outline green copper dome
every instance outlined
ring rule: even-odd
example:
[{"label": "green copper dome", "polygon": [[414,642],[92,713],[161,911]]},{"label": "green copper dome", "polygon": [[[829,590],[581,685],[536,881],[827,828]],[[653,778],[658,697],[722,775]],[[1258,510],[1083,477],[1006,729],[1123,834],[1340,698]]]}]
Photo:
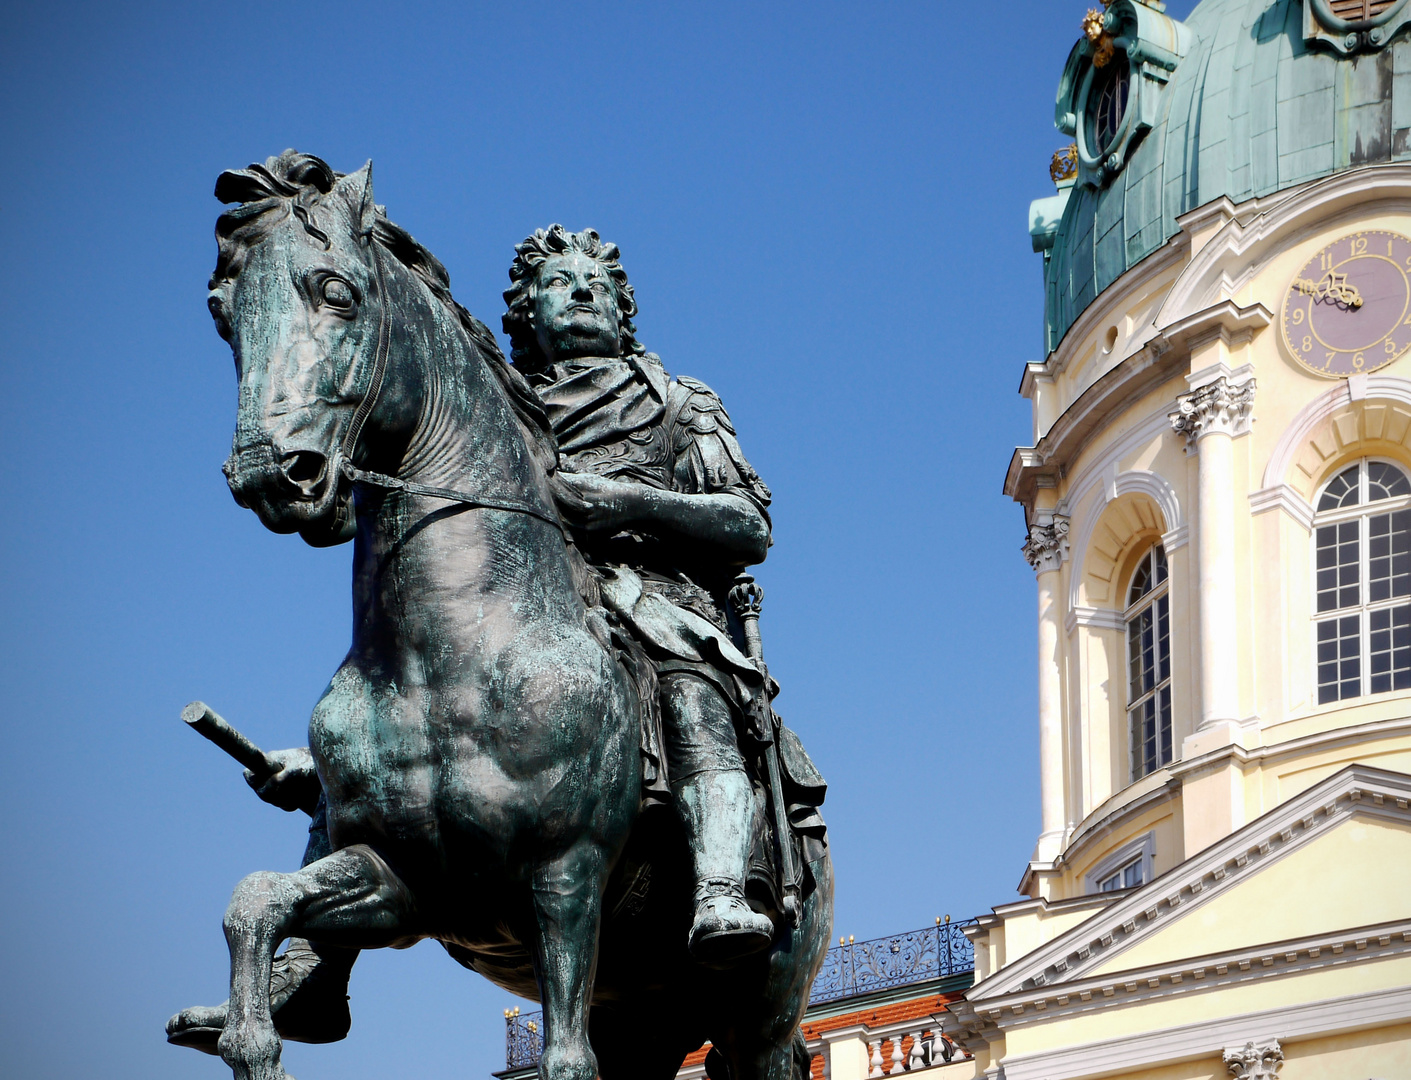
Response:
[{"label": "green copper dome", "polygon": [[[1060,194],[1033,204],[1030,227],[1036,249],[1045,251],[1046,351],[1053,351],[1080,313],[1114,280],[1177,234],[1176,217],[1224,195],[1236,203],[1366,164],[1411,158],[1411,0],[1203,0],[1182,23],[1167,17],[1154,0],[1113,0],[1100,22],[1094,17],[1070,57],[1059,91],[1057,123],[1076,140],[1076,178],[1059,181]],[[1341,18],[1351,8],[1361,21]]]}]

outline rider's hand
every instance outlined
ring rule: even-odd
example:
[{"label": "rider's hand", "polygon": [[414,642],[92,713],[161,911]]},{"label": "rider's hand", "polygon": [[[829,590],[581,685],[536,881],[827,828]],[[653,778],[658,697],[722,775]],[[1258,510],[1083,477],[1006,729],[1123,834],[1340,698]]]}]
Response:
[{"label": "rider's hand", "polygon": [[561,472],[557,476],[565,490],[559,500],[560,511],[570,523],[592,531],[619,529],[642,518],[645,489],[640,485],[601,477],[594,474]]},{"label": "rider's hand", "polygon": [[266,757],[278,767],[274,773],[257,781],[255,774],[248,769],[244,773],[246,781],[261,799],[286,811],[304,810],[312,816],[322,789],[310,750],[306,747],[269,752]]}]

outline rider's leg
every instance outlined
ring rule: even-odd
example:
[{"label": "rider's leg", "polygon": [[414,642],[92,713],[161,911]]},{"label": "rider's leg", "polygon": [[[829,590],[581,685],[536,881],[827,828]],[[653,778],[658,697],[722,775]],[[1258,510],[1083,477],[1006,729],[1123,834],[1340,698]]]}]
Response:
[{"label": "rider's leg", "polygon": [[598,1064],[588,1038],[588,1017],[600,928],[601,898],[606,876],[603,852],[585,840],[566,853],[534,869],[531,882],[532,900],[537,932],[536,961],[544,1005],[545,1046],[539,1065],[540,1080],[597,1080]]},{"label": "rider's leg", "polygon": [[405,946],[420,938],[410,893],[381,858],[364,846],[356,845],[330,855],[293,874],[255,873],[237,885],[225,917],[225,931],[231,954],[231,992],[228,1015],[218,1045],[222,1058],[231,1066],[237,1080],[281,1080],[285,1075],[279,1062],[281,1043],[271,1016],[269,989],[274,948],[284,937],[301,932],[323,939],[365,947]]},{"label": "rider's leg", "polygon": [[[274,958],[271,977],[271,1006],[274,1024],[283,1040],[325,1044],[345,1038],[352,1024],[348,1004],[348,980],[359,949],[290,937],[284,952]],[[216,1044],[226,1020],[228,1002],[215,1006],[195,1006],[184,1009],[167,1021],[168,1041],[216,1055]],[[309,838],[300,868],[306,867],[333,852],[327,833],[325,802],[321,796],[309,830]]]},{"label": "rider's leg", "polygon": [[712,683],[691,674],[678,672],[663,675],[661,683],[663,725],[672,790],[691,850],[696,881],[696,910],[688,944],[696,958],[710,964],[724,964],[768,947],[774,934],[771,919],[754,911],[745,900],[744,887],[756,808],[755,794],[738,747],[732,710]]}]

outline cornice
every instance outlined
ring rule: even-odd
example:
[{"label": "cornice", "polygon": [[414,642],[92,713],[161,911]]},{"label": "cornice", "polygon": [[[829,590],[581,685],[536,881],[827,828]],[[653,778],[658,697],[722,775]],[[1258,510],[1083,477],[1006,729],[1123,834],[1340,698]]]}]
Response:
[{"label": "cornice", "polygon": [[1135,795],[1128,795],[1134,784],[1113,795],[1084,819],[1073,833],[1067,845],[1056,861],[1056,868],[1066,867],[1082,861],[1093,845],[1105,839],[1135,817],[1180,798],[1181,794],[1180,784],[1170,775],[1169,767],[1154,773],[1138,782],[1154,781],[1153,786]]},{"label": "cornice", "polygon": [[1248,749],[1237,744],[1231,744],[1192,758],[1176,762],[1166,768],[1177,781],[1184,782],[1194,774],[1219,766],[1228,760],[1236,761],[1242,766],[1276,762],[1287,758],[1352,746],[1376,740],[1411,734],[1411,717],[1398,717],[1320,732],[1293,739]]},{"label": "cornice", "polygon": [[[1099,1042],[1004,1059],[1004,1080],[1072,1080],[1079,1077],[1129,1072],[1155,1064],[1169,1064],[1209,1057],[1217,1071],[1226,1047],[1268,1037],[1272,1032],[1294,1032],[1304,1039],[1334,1032],[1349,1032],[1397,1022],[1411,1014],[1411,988],[1401,987],[1293,1005],[1108,1039]],[[958,1026],[948,1016],[948,1029]],[[973,1041],[985,1043],[983,1033]]]},{"label": "cornice", "polygon": [[1273,315],[1259,303],[1244,308],[1227,299],[1166,326],[1140,349],[1098,378],[1065,410],[1034,447],[1016,449],[1006,475],[1003,492],[1028,507],[1033,505],[1035,491],[1042,486],[1056,486],[1096,430],[1113,420],[1143,396],[1173,377],[1186,362],[1190,349],[1215,334],[1233,343],[1271,323]]},{"label": "cornice", "polygon": [[1363,765],[1350,765],[1098,913],[1078,926],[979,983],[966,996],[977,1009],[989,1000],[1076,980],[1165,925],[1174,911],[1200,906],[1246,879],[1251,873],[1295,850],[1350,811],[1380,815],[1411,823],[1411,776]]},{"label": "cornice", "polygon": [[[1339,213],[1368,210],[1373,205],[1394,204],[1405,210],[1411,195],[1411,166],[1404,164],[1383,164],[1345,171],[1309,184],[1295,191],[1230,207],[1233,216],[1191,258],[1167,294],[1156,320],[1158,326],[1179,319],[1185,313],[1210,302],[1219,293],[1236,294],[1256,275],[1276,247],[1281,247],[1291,236],[1328,227]],[[1184,228],[1190,214],[1177,221]]]},{"label": "cornice", "polygon": [[1258,980],[1299,974],[1353,962],[1371,961],[1411,955],[1411,918],[1227,950],[1068,981],[1054,987],[1045,987],[993,997],[962,1010],[954,1002],[948,1010],[963,1023],[968,1018],[1000,1031],[1038,1019],[1049,1020],[1091,1013],[1104,1008],[1140,1003],[1177,994],[1224,989]]}]

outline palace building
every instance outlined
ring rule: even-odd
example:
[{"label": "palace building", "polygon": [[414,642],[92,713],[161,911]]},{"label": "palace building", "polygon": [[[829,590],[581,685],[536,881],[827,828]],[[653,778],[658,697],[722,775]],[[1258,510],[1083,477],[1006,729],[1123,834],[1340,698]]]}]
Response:
[{"label": "palace building", "polygon": [[1102,1077],[1390,1080],[1411,1075],[1411,9],[1407,0],[1205,0],[1179,22],[1154,0],[1114,0],[1087,15],[1057,86],[1056,125],[1073,143],[1053,158],[1055,194],[1032,203],[1029,231],[1044,268],[1044,351],[1023,369],[1020,391],[1032,404],[1032,443],[1015,451],[1003,487],[1026,514],[1025,556],[1036,574],[1041,829],[1019,886],[1026,899],[997,907],[967,931],[976,946],[976,983],[945,1012],[944,1031],[974,1055],[973,1075],[1014,1080]]}]

